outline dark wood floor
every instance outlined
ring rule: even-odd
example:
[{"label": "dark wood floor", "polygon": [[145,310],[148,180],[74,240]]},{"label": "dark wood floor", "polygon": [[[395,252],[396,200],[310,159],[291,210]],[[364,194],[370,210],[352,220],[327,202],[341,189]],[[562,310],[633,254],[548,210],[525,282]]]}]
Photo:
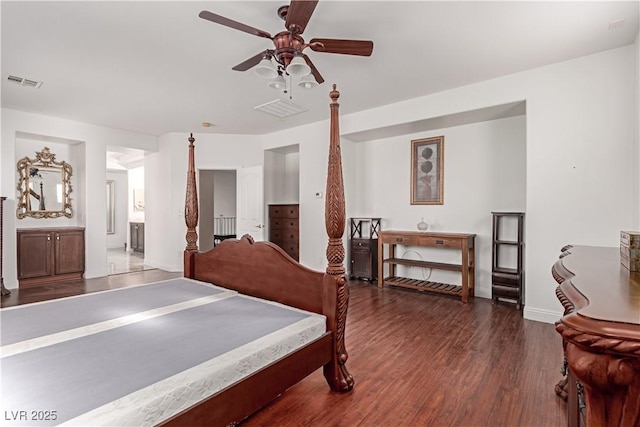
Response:
[{"label": "dark wood floor", "polygon": [[[346,341],[350,356],[347,365],[356,382],[354,390],[346,394],[331,393],[320,369],[289,390],[265,408],[245,421],[242,426],[474,426],[550,427],[567,425],[565,403],[554,394],[553,387],[561,378],[561,340],[552,325],[524,320],[521,313],[508,304],[491,305],[489,300],[477,298],[470,304],[463,304],[456,298],[390,288],[380,289],[365,282],[354,281],[349,284],[350,302]],[[179,274],[153,270],[54,286],[13,291],[11,296],[2,298],[2,307],[175,277]]]}]

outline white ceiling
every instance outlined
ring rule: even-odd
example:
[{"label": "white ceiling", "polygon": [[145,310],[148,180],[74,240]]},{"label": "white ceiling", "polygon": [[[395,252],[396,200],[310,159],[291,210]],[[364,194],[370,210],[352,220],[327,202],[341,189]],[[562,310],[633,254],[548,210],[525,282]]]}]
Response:
[{"label": "white ceiling", "polygon": [[[282,120],[252,109],[284,95],[271,89],[251,70],[241,73],[230,68],[272,46],[270,41],[198,18],[199,11],[207,10],[273,34],[285,29],[275,10],[287,1],[141,1],[137,2],[69,1],[1,1],[2,34],[2,107],[86,122],[153,135],[176,132],[263,134],[328,118],[331,84],[336,83],[341,93],[341,114],[351,113],[633,43],[638,30],[639,1],[566,1],[439,2],[423,1],[352,1],[320,0],[303,35],[308,42],[311,38],[363,39],[375,42],[371,58],[306,51],[326,81],[311,91],[293,90],[293,101],[309,110]],[[40,89],[24,87],[6,80],[9,75],[45,82]],[[204,121],[214,124],[209,129],[201,126]]]}]

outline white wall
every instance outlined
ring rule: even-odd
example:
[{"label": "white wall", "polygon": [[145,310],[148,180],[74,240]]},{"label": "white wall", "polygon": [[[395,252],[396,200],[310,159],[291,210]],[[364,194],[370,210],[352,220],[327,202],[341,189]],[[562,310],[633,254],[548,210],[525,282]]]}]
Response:
[{"label": "white wall", "polygon": [[[77,211],[78,217],[73,219],[79,225],[85,225],[85,247],[86,278],[98,277],[107,275],[106,247],[107,249],[106,217],[106,147],[110,145],[127,147],[156,152],[158,146],[156,137],[119,130],[73,121],[8,109],[2,109],[1,160],[0,189],[2,194],[8,197],[5,203],[3,251],[4,258],[3,262],[5,285],[9,288],[17,288],[16,255],[16,235],[17,219],[15,215],[17,175],[16,168],[16,135],[20,132],[81,142],[76,147],[76,163],[71,165],[78,180],[73,190],[74,198],[72,202],[75,216]],[[42,227],[54,223],[41,220]]]},{"label": "white wall", "polygon": [[[550,274],[551,265],[557,260],[560,248],[569,243],[593,245],[619,246],[619,230],[638,228],[639,217],[634,214],[640,202],[637,188],[637,114],[633,89],[638,79],[635,64],[635,46],[628,46],[455,89],[340,117],[340,128],[345,135],[352,133],[526,100],[526,289],[524,317],[553,323],[562,314],[562,308],[554,294],[556,284]],[[314,199],[313,192],[324,187],[330,123],[326,121],[264,136],[264,149],[300,143],[301,262],[315,268],[322,264],[325,238],[324,231],[316,225],[322,223],[323,201]],[[366,165],[382,173],[385,165],[379,162]],[[351,188],[351,171],[347,168],[345,187]],[[445,182],[445,204],[452,195]],[[356,187],[357,194],[371,194],[367,191]],[[407,198],[405,208],[411,208]],[[399,192],[407,188],[407,181]]]},{"label": "white wall", "polygon": [[[145,178],[146,182],[145,197],[146,202],[145,229],[145,264],[171,271],[181,271],[183,266],[183,252],[186,245],[185,235],[186,231],[184,216],[184,210],[188,160],[188,133],[170,133],[159,137],[160,152],[145,157]],[[234,169],[263,164],[263,153],[259,137],[252,135],[227,135],[195,134],[195,158],[196,178],[198,175],[197,170]]]},{"label": "white wall", "polygon": [[299,153],[289,153],[284,155],[284,175],[283,198],[283,203],[287,204],[294,203],[298,203],[299,197],[300,178],[299,171]]},{"label": "white wall", "polygon": [[[619,230],[638,225],[632,213],[638,202],[638,194],[633,192],[634,151],[633,128],[634,119],[633,100],[629,89],[633,84],[632,47],[626,47],[501,78],[388,107],[390,114],[417,115],[421,111],[435,117],[451,112],[471,110],[483,105],[496,105],[522,99],[527,100],[527,171],[526,270],[527,280],[525,317],[551,321],[562,312],[554,294],[555,283],[548,272],[563,246],[568,243],[613,246],[619,245]],[[382,121],[382,111],[376,111],[375,117]]]},{"label": "white wall", "polygon": [[142,194],[144,197],[145,191],[145,172],[143,166],[128,169],[128,222],[138,222],[145,223],[145,209],[139,210],[141,209],[135,207],[134,202],[134,192],[138,192],[138,195]]},{"label": "white wall", "polygon": [[[636,86],[640,80],[637,63],[638,43],[636,44],[427,96],[340,117],[340,127],[344,135],[373,129],[526,100],[526,297],[525,318],[554,322],[563,310],[554,295],[555,284],[550,274],[551,265],[557,260],[560,248],[568,243],[619,246],[619,230],[640,228],[639,205],[638,92]],[[120,145],[152,151],[159,143],[160,151],[145,158],[147,250],[145,256],[147,263],[169,270],[181,270],[185,229],[183,217],[187,162],[187,134],[166,134],[159,139],[85,124],[2,109],[2,193],[9,196],[5,212],[15,211],[15,133],[19,131],[83,141],[83,168],[91,172],[81,184],[89,188],[104,188],[106,145]],[[263,164],[263,150],[299,144],[300,190],[301,263],[316,269],[325,269],[326,234],[324,228],[324,199],[315,199],[315,192],[326,191],[326,164],[329,136],[329,120],[264,136],[242,135],[196,135],[196,168],[201,169],[224,169]],[[87,227],[87,278],[106,274],[106,255],[105,192],[87,192],[83,205],[91,207],[82,223]],[[343,138],[342,145],[348,217],[367,208],[353,203],[370,192],[360,187],[357,160],[361,147]],[[5,214],[5,284],[15,288],[15,216]],[[418,218],[412,211],[406,196],[405,207],[411,213],[397,225],[414,228]],[[445,182],[445,210],[452,201],[451,183]],[[385,165],[372,163],[366,166],[382,173]],[[403,193],[409,182],[403,182],[399,194]],[[451,220],[464,221],[463,217],[454,216]]]},{"label": "white wall", "polygon": [[283,153],[270,150],[265,150],[264,155],[265,191],[265,204],[299,204],[300,184],[299,159],[299,152]]},{"label": "white wall", "polygon": [[[491,298],[491,255],[492,211],[525,211],[526,179],[525,138],[525,116],[515,117],[360,143],[356,144],[357,191],[355,198],[356,206],[349,216],[366,217],[382,217],[382,230],[408,230],[417,231],[417,223],[423,218],[429,225],[429,231],[476,233],[476,296]],[[444,135],[444,205],[410,205],[410,140]],[[455,250],[405,248],[401,251],[411,250],[413,259],[419,255],[422,259],[440,262],[460,263],[460,252]],[[429,279],[438,282],[460,283],[460,274],[438,270],[433,270]],[[426,272],[421,269],[413,268],[398,272],[404,276],[421,279]]]},{"label": "white wall", "polygon": [[[325,254],[327,238],[324,222],[327,164],[330,129],[329,120],[324,121],[263,136],[263,148],[267,150],[277,147],[299,144],[299,168],[300,172],[299,193],[299,200],[300,254],[300,262],[310,268],[322,271],[326,268],[327,263]],[[319,199],[315,197],[315,192],[323,192],[323,197]],[[326,115],[329,116],[329,108]]]},{"label": "white wall", "polygon": [[107,180],[114,180],[114,201],[115,225],[113,234],[107,234],[107,249],[113,249],[118,248],[124,250],[124,244],[128,242],[128,192],[128,180],[127,171],[113,170],[107,171]]},{"label": "white wall", "polygon": [[213,215],[216,217],[221,216],[232,217],[236,217],[236,174],[235,170],[217,170],[213,172],[214,180],[213,198],[214,202],[213,207]]}]

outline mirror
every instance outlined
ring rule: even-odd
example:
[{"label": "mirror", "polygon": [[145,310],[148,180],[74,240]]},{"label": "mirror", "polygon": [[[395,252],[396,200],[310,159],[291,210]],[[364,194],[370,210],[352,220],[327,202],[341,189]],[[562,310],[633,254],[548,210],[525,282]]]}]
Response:
[{"label": "mirror", "polygon": [[40,152],[36,152],[36,159],[25,157],[18,161],[17,168],[19,179],[17,188],[20,193],[17,203],[16,216],[21,219],[26,217],[41,218],[52,218],[64,216],[71,218],[73,214],[70,197],[72,168],[69,164],[63,161],[59,162],[55,160],[55,154],[51,153],[47,146]]},{"label": "mirror", "polygon": [[112,180],[108,180],[106,184],[107,194],[107,234],[115,234],[115,194],[114,196],[115,182]]}]

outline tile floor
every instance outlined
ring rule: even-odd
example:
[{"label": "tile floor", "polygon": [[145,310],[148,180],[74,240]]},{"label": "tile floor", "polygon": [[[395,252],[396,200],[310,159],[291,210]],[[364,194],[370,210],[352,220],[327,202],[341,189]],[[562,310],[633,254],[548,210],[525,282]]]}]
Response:
[{"label": "tile floor", "polygon": [[144,254],[138,252],[128,251],[125,252],[123,249],[107,249],[108,275],[111,275],[155,269],[144,264]]}]

